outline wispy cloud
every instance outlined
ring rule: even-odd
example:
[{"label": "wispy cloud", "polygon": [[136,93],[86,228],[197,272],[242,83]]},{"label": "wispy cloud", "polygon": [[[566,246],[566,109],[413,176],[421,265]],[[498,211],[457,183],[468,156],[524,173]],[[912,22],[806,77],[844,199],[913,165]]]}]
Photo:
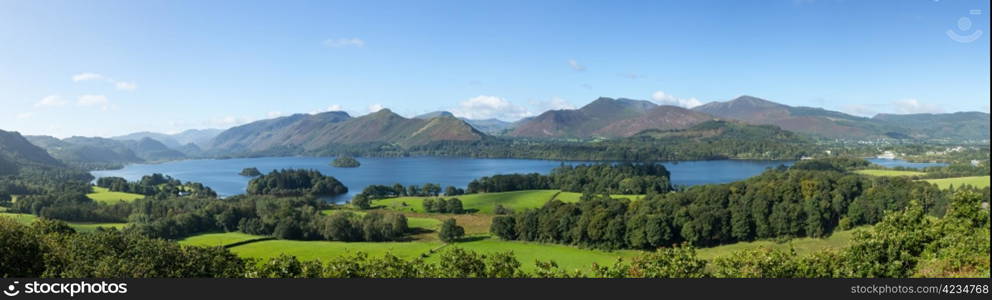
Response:
[{"label": "wispy cloud", "polygon": [[33,117],[34,115],[34,113],[30,112],[23,112],[16,115],[17,120],[18,119],[29,119]]},{"label": "wispy cloud", "polygon": [[137,89],[137,84],[133,82],[129,82],[117,81],[119,82],[114,82],[115,86],[118,90],[132,91],[136,89]]},{"label": "wispy cloud", "polygon": [[858,116],[869,117],[876,115],[879,112],[872,106],[861,104],[850,104],[843,106],[840,110],[845,113]]},{"label": "wispy cloud", "polygon": [[525,107],[517,105],[499,97],[494,96],[480,95],[460,102],[457,107],[450,110],[455,116],[471,119],[487,119],[494,118],[504,120],[516,120],[528,116],[529,112]]},{"label": "wispy cloud", "polygon": [[581,72],[586,70],[586,67],[574,59],[569,59],[567,62],[570,67],[575,71]]},{"label": "wispy cloud", "polygon": [[896,113],[905,114],[930,113],[943,113],[944,109],[937,105],[924,103],[916,99],[909,98],[911,99],[905,99],[894,101],[891,103],[893,106]]},{"label": "wispy cloud", "polygon": [[542,100],[530,101],[530,105],[533,109],[539,113],[549,110],[576,109],[569,101],[559,97],[553,97],[548,100]]},{"label": "wispy cloud", "polygon": [[94,80],[101,80],[105,78],[105,77],[99,74],[95,73],[90,73],[86,72],[88,73],[82,73],[72,76],[72,81],[76,82]]},{"label": "wispy cloud", "polygon": [[116,89],[124,91],[132,91],[137,89],[138,85],[134,82],[122,81],[116,80],[107,76],[101,74],[88,72],[85,72],[72,76],[72,81],[76,82],[89,81],[104,81],[111,84],[115,86]]},{"label": "wispy cloud", "polygon": [[371,113],[377,112],[386,108],[381,104],[376,104],[372,104],[367,107],[368,112]]},{"label": "wispy cloud", "polygon": [[325,47],[334,48],[356,47],[360,48],[365,46],[365,41],[361,39],[357,38],[337,38],[333,39],[328,39],[323,41],[322,43]]},{"label": "wispy cloud", "polygon": [[278,117],[283,116],[283,113],[279,111],[269,111],[266,116],[269,118],[274,118]]},{"label": "wispy cloud", "polygon": [[642,79],[646,77],[645,75],[633,73],[621,73],[623,74],[618,74],[618,76],[628,79],[634,80],[638,79]]},{"label": "wispy cloud", "polygon": [[58,95],[52,95],[45,97],[36,103],[34,106],[39,108],[44,107],[60,107],[65,106],[68,102]]},{"label": "wispy cloud", "polygon": [[652,99],[656,102],[663,105],[670,105],[679,106],[687,108],[692,108],[703,104],[701,101],[695,98],[679,98],[659,90],[652,94]]},{"label": "wispy cloud", "polygon": [[100,95],[81,95],[77,100],[77,106],[89,107],[98,106],[103,110],[107,110],[110,106],[110,102],[106,96]]}]

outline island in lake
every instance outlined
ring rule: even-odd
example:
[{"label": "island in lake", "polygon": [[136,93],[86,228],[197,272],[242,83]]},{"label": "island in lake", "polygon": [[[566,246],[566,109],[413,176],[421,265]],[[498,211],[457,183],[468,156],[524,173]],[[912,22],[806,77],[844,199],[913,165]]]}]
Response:
[{"label": "island in lake", "polygon": [[340,168],[355,168],[361,165],[357,160],[352,157],[348,156],[339,156],[332,162],[332,166]]}]

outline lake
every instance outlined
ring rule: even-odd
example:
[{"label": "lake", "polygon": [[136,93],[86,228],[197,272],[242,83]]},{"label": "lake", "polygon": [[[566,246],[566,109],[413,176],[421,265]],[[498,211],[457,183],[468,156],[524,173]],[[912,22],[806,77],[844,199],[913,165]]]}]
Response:
[{"label": "lake", "polygon": [[[133,164],[118,170],[104,170],[91,172],[96,177],[118,176],[134,182],[146,174],[161,173],[183,181],[199,182],[213,188],[221,197],[244,193],[250,178],[237,174],[244,168],[255,167],[264,173],[277,169],[315,169],[326,175],[334,176],[349,188],[350,193],[327,199],[335,202],[346,201],[369,185],[399,183],[405,185],[430,183],[465,188],[472,179],[499,174],[522,173],[536,173],[547,174],[554,168],[564,164],[574,165],[594,162],[586,162],[519,159],[493,159],[434,157],[372,158],[356,158],[362,165],[357,168],[336,168],[329,165],[334,157],[265,157],[257,158],[184,160],[157,164]],[[672,183],[678,185],[690,185],[725,183],[741,180],[759,174],[767,168],[783,165],[792,165],[792,161],[718,160],[704,161],[686,161],[661,163],[670,171]],[[942,164],[926,163],[912,163],[900,160],[882,159],[868,159],[872,162],[888,167],[900,166],[918,168]]]},{"label": "lake", "polygon": [[[432,157],[376,158],[356,158],[362,165],[357,168],[337,168],[330,166],[331,157],[266,157],[258,158],[185,160],[156,164],[132,164],[118,170],[104,170],[91,172],[96,177],[118,176],[131,181],[139,180],[142,176],[154,173],[162,173],[183,181],[199,182],[213,188],[221,197],[244,193],[250,178],[237,174],[244,168],[255,167],[264,173],[277,169],[315,169],[326,175],[334,176],[349,188],[349,194],[328,199],[335,202],[343,201],[360,192],[368,185],[399,183],[405,185],[430,183],[465,188],[472,179],[499,174],[522,173],[537,173],[546,174],[563,163],[573,165],[591,162],[565,162],[546,160],[514,159],[492,159]],[[792,164],[787,161],[714,160],[710,161],[687,161],[662,163],[670,170],[673,185],[692,185],[733,182],[759,174],[767,168]]]}]

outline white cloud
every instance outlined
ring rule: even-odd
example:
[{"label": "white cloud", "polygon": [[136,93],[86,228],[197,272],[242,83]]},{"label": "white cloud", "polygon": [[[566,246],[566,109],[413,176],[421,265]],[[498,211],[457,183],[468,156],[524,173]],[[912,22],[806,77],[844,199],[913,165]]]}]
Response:
[{"label": "white cloud", "polygon": [[72,80],[75,82],[95,80],[105,81],[115,86],[116,89],[126,91],[132,91],[137,89],[137,84],[133,82],[121,81],[116,80],[112,78],[100,74],[85,72],[87,73],[82,73],[72,76]]},{"label": "white cloud", "polygon": [[267,117],[270,118],[274,118],[279,117],[283,115],[283,113],[279,111],[271,111],[267,113]]},{"label": "white cloud", "polygon": [[342,111],[345,109],[340,105],[335,104],[327,107],[325,111]]},{"label": "white cloud", "polygon": [[982,111],[986,112],[987,113],[991,112],[990,111],[990,106],[991,105],[987,104],[986,105],[982,107]]},{"label": "white cloud", "polygon": [[24,112],[16,115],[16,118],[19,119],[28,119],[34,116],[34,113],[30,112]]},{"label": "white cloud", "polygon": [[586,70],[586,67],[577,62],[575,59],[571,59],[567,61],[569,65],[573,70],[581,72]]},{"label": "white cloud", "polygon": [[491,96],[481,95],[476,97],[460,102],[457,108],[449,110],[456,116],[471,119],[487,119],[494,118],[504,120],[516,120],[531,115],[526,108],[512,103],[499,97]]},{"label": "white cloud", "polygon": [[371,113],[377,112],[386,108],[381,104],[372,104],[367,107],[368,112]]},{"label": "white cloud", "polygon": [[99,106],[103,110],[107,110],[110,106],[110,102],[105,96],[101,95],[83,95],[78,98],[77,103],[78,106],[87,106],[85,107],[94,106]]},{"label": "white cloud", "polygon": [[618,76],[629,79],[634,80],[638,79],[642,79],[646,77],[647,76],[639,74],[633,73],[624,73],[622,74],[618,74]]},{"label": "white cloud", "polygon": [[539,113],[550,110],[575,109],[575,106],[566,100],[562,98],[558,97],[552,97],[550,100],[532,101],[529,103],[531,107],[533,107],[535,111],[539,112]]},{"label": "white cloud", "polygon": [[659,90],[652,94],[652,99],[656,102],[663,105],[670,105],[679,106],[687,108],[691,108],[704,104],[696,98],[679,98]]},{"label": "white cloud", "polygon": [[841,107],[841,111],[849,114],[858,116],[869,117],[873,116],[879,112],[870,106],[861,104],[849,104]]},{"label": "white cloud", "polygon": [[939,106],[931,104],[923,103],[916,99],[904,99],[902,100],[898,100],[891,103],[894,107],[895,112],[901,114],[933,113],[943,113],[944,109]]},{"label": "white cloud", "polygon": [[136,89],[137,89],[137,87],[136,83],[132,82],[128,82],[118,81],[119,82],[114,82],[115,86],[118,90],[132,91]]},{"label": "white cloud", "polygon": [[354,47],[365,47],[365,41],[361,39],[357,38],[337,38],[335,39],[329,39],[322,42],[325,47],[335,48]]},{"label": "white cloud", "polygon": [[105,78],[104,76],[96,73],[90,73],[86,72],[88,73],[82,73],[72,76],[72,80],[75,82],[93,80],[101,80]]},{"label": "white cloud", "polygon": [[58,95],[52,95],[45,97],[35,104],[35,107],[61,107],[67,104],[68,102]]}]

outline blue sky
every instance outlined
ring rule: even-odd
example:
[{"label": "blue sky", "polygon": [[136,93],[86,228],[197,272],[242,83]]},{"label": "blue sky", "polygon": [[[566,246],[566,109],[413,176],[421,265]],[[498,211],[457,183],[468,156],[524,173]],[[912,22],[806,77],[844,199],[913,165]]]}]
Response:
[{"label": "blue sky", "polygon": [[[842,1],[830,0],[704,1],[312,1],[0,1],[0,129],[58,136],[112,136],[137,131],[177,132],[189,128],[223,128],[273,116],[341,109],[357,116],[384,106],[406,116],[442,109],[473,118],[516,119],[554,108],[579,107],[601,96],[633,98],[686,106],[731,99],[744,93],[791,105],[817,106],[856,114],[973,111],[989,111],[989,9],[987,1],[955,0]],[[966,41],[980,30],[973,42]]]}]

